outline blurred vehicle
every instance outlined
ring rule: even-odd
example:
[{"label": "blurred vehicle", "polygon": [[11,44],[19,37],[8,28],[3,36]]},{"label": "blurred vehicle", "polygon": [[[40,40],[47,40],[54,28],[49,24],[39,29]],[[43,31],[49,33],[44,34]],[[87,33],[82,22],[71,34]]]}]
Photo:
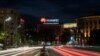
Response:
[{"label": "blurred vehicle", "polygon": [[47,42],[46,45],[49,46],[52,44],[49,42]]}]

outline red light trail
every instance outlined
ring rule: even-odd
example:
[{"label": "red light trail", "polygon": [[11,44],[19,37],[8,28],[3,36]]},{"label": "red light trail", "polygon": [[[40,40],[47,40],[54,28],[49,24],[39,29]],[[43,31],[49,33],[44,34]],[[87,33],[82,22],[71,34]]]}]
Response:
[{"label": "red light trail", "polygon": [[57,52],[64,56],[100,56],[100,52],[91,51],[78,49],[65,47],[53,47],[50,49],[52,49]]}]

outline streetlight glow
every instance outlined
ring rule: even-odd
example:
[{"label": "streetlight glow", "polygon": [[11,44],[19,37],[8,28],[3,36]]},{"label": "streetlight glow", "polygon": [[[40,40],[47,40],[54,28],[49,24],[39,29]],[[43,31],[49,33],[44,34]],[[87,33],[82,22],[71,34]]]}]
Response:
[{"label": "streetlight glow", "polygon": [[9,17],[6,19],[5,20],[5,21],[9,21],[13,18]]}]

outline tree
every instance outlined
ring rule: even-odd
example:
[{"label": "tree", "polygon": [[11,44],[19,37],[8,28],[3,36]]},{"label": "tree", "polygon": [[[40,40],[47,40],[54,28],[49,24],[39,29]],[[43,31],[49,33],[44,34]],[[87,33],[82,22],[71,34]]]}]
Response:
[{"label": "tree", "polygon": [[20,35],[17,31],[14,35],[14,39],[13,40],[15,45],[19,45],[20,43]]},{"label": "tree", "polygon": [[4,39],[4,34],[5,36],[3,28],[3,24],[0,23],[0,39]]}]

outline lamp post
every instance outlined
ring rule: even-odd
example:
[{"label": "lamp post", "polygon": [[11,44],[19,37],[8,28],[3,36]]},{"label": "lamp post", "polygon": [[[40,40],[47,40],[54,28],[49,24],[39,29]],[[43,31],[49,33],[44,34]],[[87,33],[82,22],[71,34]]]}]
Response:
[{"label": "lamp post", "polygon": [[11,20],[13,18],[9,17],[5,19],[4,22],[4,32],[5,30],[5,22],[7,22]]},{"label": "lamp post", "polygon": [[[7,35],[7,33],[5,31],[5,23],[11,21],[11,19],[13,18],[9,17],[5,19],[3,24],[4,28],[4,34]],[[7,45],[6,40],[6,36],[4,36],[4,49],[6,49],[6,43]]]},{"label": "lamp post", "polygon": [[[18,29],[22,28],[21,27],[20,23],[18,26],[17,25],[13,32],[14,33],[13,44],[12,46],[15,47],[19,47],[19,46],[21,43],[21,38],[20,40],[18,39],[19,37],[19,36],[18,32],[19,34]],[[20,41],[18,43],[18,40]],[[17,39],[16,40],[16,38],[17,38]]]},{"label": "lamp post", "polygon": [[11,21],[11,19],[13,18],[9,17],[5,19],[4,22],[4,33],[5,31],[5,22]]}]

